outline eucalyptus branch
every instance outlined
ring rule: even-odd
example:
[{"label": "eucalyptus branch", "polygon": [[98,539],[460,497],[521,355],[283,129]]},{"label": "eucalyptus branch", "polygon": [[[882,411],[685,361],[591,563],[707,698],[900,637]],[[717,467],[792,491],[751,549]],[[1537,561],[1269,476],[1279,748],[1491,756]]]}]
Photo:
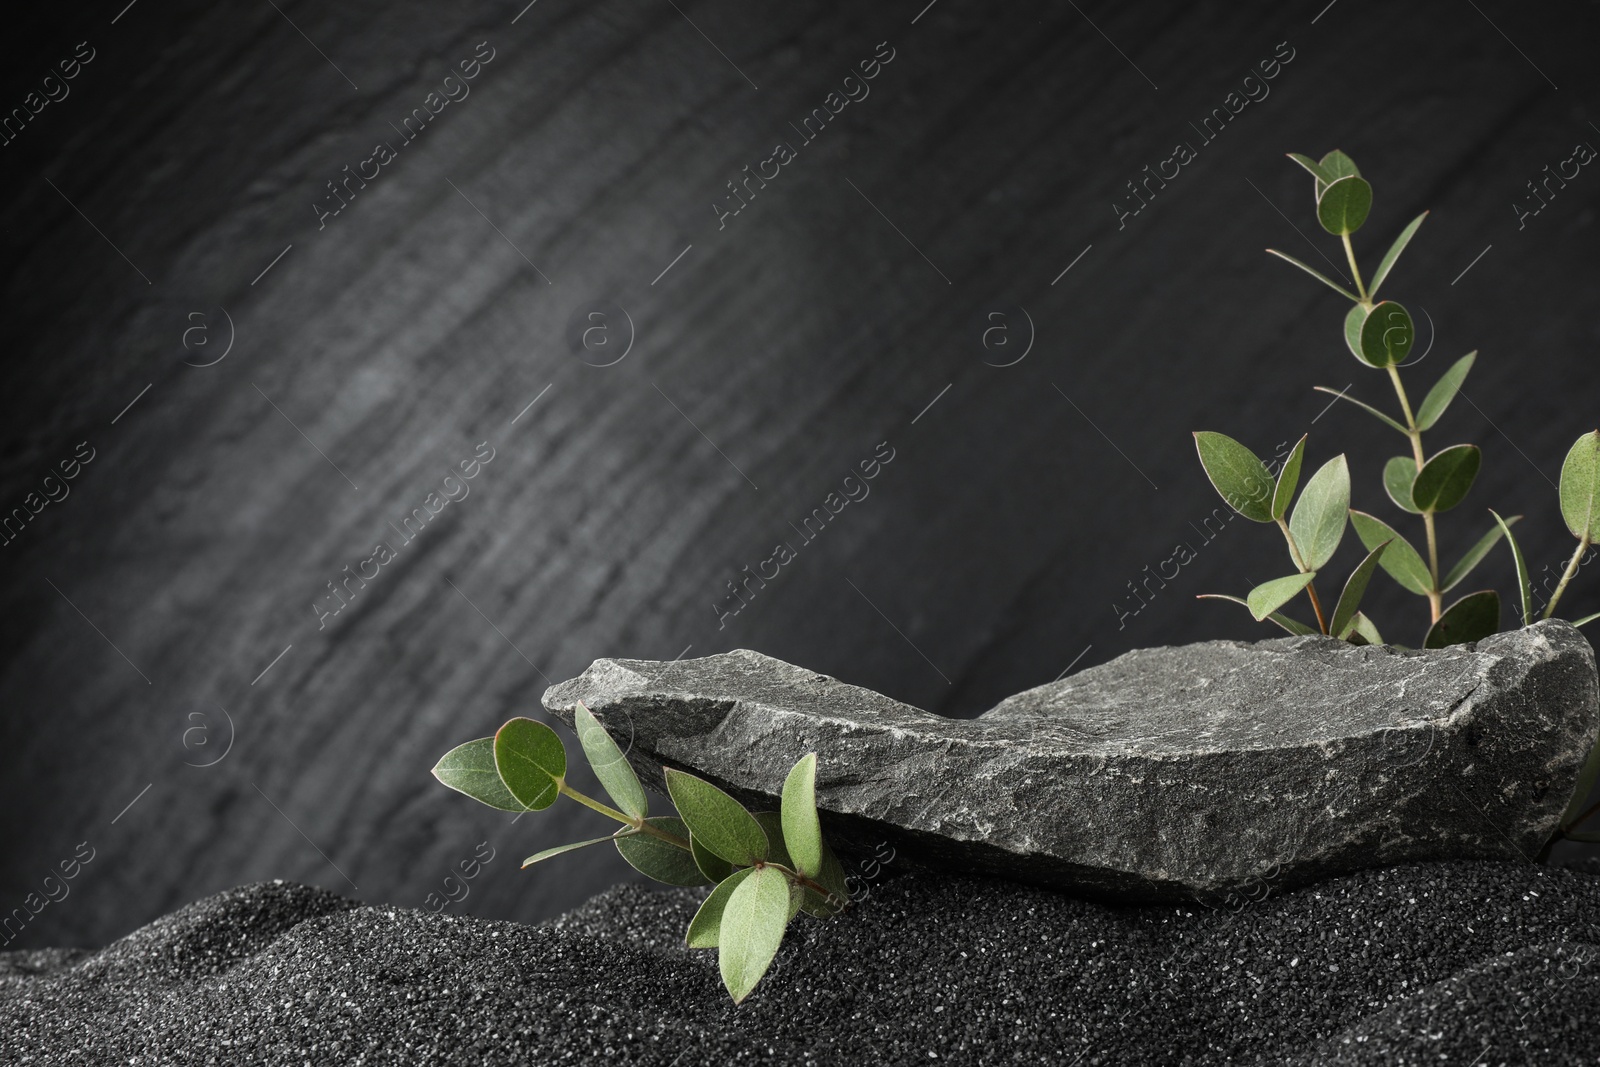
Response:
[{"label": "eucalyptus branch", "polygon": [[[1428,455],[1422,438],[1444,415],[1475,363],[1476,351],[1449,366],[1415,406],[1400,375],[1416,339],[1413,320],[1402,304],[1376,296],[1428,214],[1424,212],[1405,226],[1366,281],[1351,236],[1365,224],[1373,204],[1373,190],[1349,156],[1334,150],[1318,160],[1291,152],[1290,158],[1313,177],[1317,219],[1323,230],[1341,240],[1355,292],[1282,252],[1272,252],[1349,299],[1343,326],[1345,345],[1364,366],[1387,373],[1404,421],[1340,390],[1317,388],[1354,404],[1408,440],[1410,455],[1390,458],[1383,471],[1383,489],[1398,509],[1421,518],[1426,539],[1421,551],[1384,520],[1367,511],[1351,509],[1348,471],[1342,455],[1323,465],[1296,496],[1306,440],[1302,439],[1275,479],[1247,445],[1211,430],[1195,434],[1200,460],[1214,486],[1230,507],[1250,520],[1281,527],[1296,572],[1258,584],[1246,597],[1214,596],[1244,604],[1258,621],[1269,620],[1295,634],[1314,632],[1310,626],[1279,611],[1305,591],[1321,631],[1359,642],[1382,642],[1376,626],[1358,608],[1371,574],[1380,567],[1404,589],[1428,601],[1430,624],[1421,644],[1428,649],[1475,641],[1499,630],[1501,595],[1490,588],[1470,593],[1445,606],[1444,595],[1465,580],[1503,537],[1514,554],[1526,625],[1532,622],[1531,594],[1525,560],[1509,526],[1521,517],[1499,518],[1447,571],[1441,558],[1437,516],[1461,504],[1474,484],[1483,459],[1476,444],[1456,444]],[[1562,514],[1579,545],[1543,615],[1550,618],[1590,546],[1600,544],[1600,433],[1600,429],[1576,441],[1563,467],[1560,491]],[[1335,554],[1348,520],[1369,554],[1350,575],[1331,614],[1324,611],[1315,586]],[[1598,614],[1575,622],[1576,627],[1600,618]]]},{"label": "eucalyptus branch", "polygon": [[1551,618],[1556,606],[1571,580],[1576,574],[1581,564],[1581,559],[1591,545],[1586,531],[1579,538],[1578,546],[1570,559],[1554,592],[1542,615],[1543,618]]},{"label": "eucalyptus branch", "polygon": [[1360,299],[1360,303],[1370,305],[1371,301],[1368,292],[1363,283],[1354,252],[1349,231],[1341,235],[1345,252]]},{"label": "eucalyptus branch", "polygon": [[781,811],[752,813],[713,783],[674,768],[664,770],[665,785],[679,815],[649,817],[647,798],[635,772],[600,722],[579,702],[573,711],[573,724],[592,770],[616,808],[587,796],[566,784],[566,746],[549,726],[526,718],[511,719],[492,737],[474,740],[449,751],[433,769],[441,783],[502,811],[542,811],[563,795],[625,826],[613,835],[546,849],[524,860],[524,868],[583,847],[610,842],[626,862],[653,879],[677,886],[716,885],[692,919],[685,937],[689,948],[717,948],[723,982],[736,1004],[748,996],[770,967],[795,912],[794,901],[810,917],[827,919],[850,904],[843,866],[823,838],[815,802],[816,752],[797,761],[782,788]]}]

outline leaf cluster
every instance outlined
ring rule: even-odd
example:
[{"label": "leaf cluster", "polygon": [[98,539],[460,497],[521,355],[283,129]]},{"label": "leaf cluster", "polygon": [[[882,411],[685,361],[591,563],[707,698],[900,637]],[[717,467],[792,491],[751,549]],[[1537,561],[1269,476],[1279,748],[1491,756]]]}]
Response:
[{"label": "leaf cluster", "polygon": [[[1373,190],[1349,155],[1334,150],[1318,160],[1293,152],[1289,157],[1312,176],[1318,223],[1343,243],[1355,292],[1287,254],[1268,249],[1352,301],[1343,321],[1344,344],[1363,365],[1387,373],[1401,407],[1399,418],[1369,403],[1320,385],[1317,389],[1354,404],[1406,439],[1410,452],[1389,459],[1381,472],[1384,492],[1396,509],[1422,519],[1426,555],[1385,519],[1350,506],[1350,472],[1343,454],[1322,465],[1295,498],[1307,439],[1302,438],[1274,480],[1260,459],[1242,443],[1217,432],[1195,434],[1200,462],[1228,506],[1251,521],[1280,526],[1296,572],[1261,583],[1243,597],[1211,596],[1244,604],[1257,621],[1269,620],[1295,634],[1321,632],[1357,643],[1382,643],[1376,624],[1359,607],[1374,572],[1381,567],[1399,586],[1429,601],[1430,624],[1421,644],[1429,649],[1478,640],[1500,629],[1501,600],[1493,588],[1468,593],[1445,607],[1443,597],[1462,583],[1502,538],[1510,545],[1517,570],[1524,626],[1533,622],[1534,610],[1525,561],[1510,528],[1521,516],[1505,519],[1491,510],[1492,525],[1452,567],[1440,569],[1435,517],[1460,506],[1472,488],[1482,465],[1482,452],[1475,444],[1455,444],[1428,454],[1421,439],[1447,411],[1473,367],[1478,353],[1471,352],[1451,365],[1414,409],[1400,377],[1415,340],[1414,323],[1403,305],[1376,296],[1428,214],[1420,214],[1403,229],[1382,258],[1369,283],[1364,283],[1350,238],[1369,218]],[[1600,433],[1579,437],[1564,464],[1560,492],[1563,515],[1580,544],[1577,559],[1597,538],[1592,518],[1600,473]],[[1333,609],[1325,612],[1315,584],[1343,539],[1347,518],[1368,554],[1346,578]],[[1303,593],[1309,601],[1317,626],[1297,620],[1282,610]],[[1548,618],[1565,587],[1565,579],[1544,610]]]},{"label": "leaf cluster", "polygon": [[648,877],[673,886],[715,886],[690,923],[686,936],[689,947],[717,949],[720,975],[735,1004],[745,999],[770,967],[790,923],[800,911],[819,919],[835,915],[849,904],[843,867],[822,836],[815,800],[817,753],[807,753],[793,766],[784,784],[778,812],[751,812],[722,789],[698,776],[667,767],[664,784],[678,814],[651,816],[647,795],[631,765],[599,720],[580,702],[574,713],[575,730],[588,763],[615,807],[585,796],[567,784],[567,754],[561,738],[546,724],[523,717],[508,720],[495,735],[460,744],[442,757],[432,772],[441,783],[491,807],[517,813],[542,810],[564,795],[623,824],[614,834],[543,850],[525,859],[523,868],[581,848],[610,841],[624,860]]},{"label": "leaf cluster", "polygon": [[[1257,621],[1269,620],[1294,634],[1323,633],[1359,644],[1384,642],[1375,624],[1359,607],[1373,575],[1380,568],[1404,589],[1428,601],[1429,624],[1421,644],[1427,649],[1477,641],[1501,629],[1501,597],[1493,588],[1469,592],[1446,606],[1443,598],[1465,580],[1500,541],[1505,540],[1513,558],[1522,626],[1534,623],[1536,611],[1526,559],[1511,528],[1522,516],[1505,518],[1490,508],[1492,523],[1452,567],[1441,569],[1436,518],[1464,503],[1482,467],[1482,450],[1470,443],[1453,444],[1429,453],[1422,436],[1437,427],[1476,363],[1476,351],[1455,360],[1414,408],[1402,377],[1415,339],[1414,322],[1403,304],[1376,296],[1428,215],[1414,217],[1393,242],[1366,284],[1351,239],[1369,219],[1374,191],[1349,155],[1335,150],[1318,159],[1292,152],[1289,158],[1312,176],[1317,222],[1343,245],[1354,291],[1284,252],[1269,250],[1351,301],[1341,326],[1345,346],[1360,363],[1389,377],[1399,408],[1398,417],[1343,391],[1317,385],[1316,389],[1357,406],[1407,441],[1408,451],[1386,461],[1381,478],[1384,494],[1398,511],[1421,521],[1425,542],[1422,551],[1382,517],[1351,507],[1350,473],[1344,454],[1326,462],[1296,495],[1306,443],[1303,436],[1275,478],[1249,448],[1231,437],[1210,431],[1194,434],[1200,461],[1213,485],[1232,509],[1251,521],[1280,527],[1295,572],[1259,584],[1244,597],[1211,596],[1243,604]],[[1558,493],[1562,516],[1578,545],[1541,617],[1550,618],[1589,547],[1600,542],[1600,429],[1577,438],[1563,464]],[[1341,542],[1348,520],[1367,553],[1345,580],[1333,610],[1325,611],[1316,586]],[[1574,810],[1600,776],[1599,745],[1582,773],[1574,800],[1560,822],[1562,835],[1599,841],[1572,828],[1600,806],[1576,816]],[[1283,611],[1303,593],[1316,619],[1315,628]],[[1600,617],[1596,614],[1573,621],[1578,627]]]}]

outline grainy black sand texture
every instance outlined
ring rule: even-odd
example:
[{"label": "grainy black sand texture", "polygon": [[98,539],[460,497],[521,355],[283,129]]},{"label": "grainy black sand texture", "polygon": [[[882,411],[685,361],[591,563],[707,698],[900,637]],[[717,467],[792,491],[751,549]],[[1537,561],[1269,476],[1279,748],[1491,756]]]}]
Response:
[{"label": "grainy black sand texture", "polygon": [[798,919],[768,978],[742,1007],[732,1007],[719,983],[713,954],[683,949],[680,937],[703,892],[617,887],[554,922],[536,927],[357,903],[291,882],[249,885],[194,903],[96,952],[55,950],[0,954],[0,1061],[9,1064],[378,1064],[707,1063],[1177,1065],[1547,1065],[1600,1063],[1593,1006],[1600,1001],[1600,872],[1488,863],[1439,863],[1375,870],[1227,908],[1107,905],[1013,883],[911,874],[879,884],[849,915],[824,924]]}]

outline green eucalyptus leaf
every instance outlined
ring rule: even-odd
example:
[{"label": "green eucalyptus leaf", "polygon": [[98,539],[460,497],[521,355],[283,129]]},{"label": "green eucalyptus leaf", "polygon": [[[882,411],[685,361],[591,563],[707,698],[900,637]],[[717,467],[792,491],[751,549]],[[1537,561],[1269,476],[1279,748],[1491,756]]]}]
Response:
[{"label": "green eucalyptus leaf", "polygon": [[[770,852],[767,862],[794,870],[796,865],[785,845],[782,818],[780,812],[767,811],[754,813],[754,817],[768,837]],[[797,882],[791,897],[791,919],[800,909],[804,899]]]},{"label": "green eucalyptus leaf", "polygon": [[1573,445],[1564,461],[1561,473],[1559,492],[1562,515],[1571,533],[1586,543],[1600,542],[1600,429],[1581,436]]},{"label": "green eucalyptus leaf", "polygon": [[1363,544],[1369,551],[1386,542],[1393,542],[1380,561],[1381,567],[1403,587],[1416,594],[1426,596],[1432,588],[1431,571],[1413,546],[1394,529],[1380,519],[1367,513],[1352,509],[1350,513],[1351,522]]},{"label": "green eucalyptus leaf", "polygon": [[1253,521],[1266,523],[1273,522],[1272,506],[1275,490],[1273,479],[1260,459],[1243,444],[1221,433],[1203,431],[1194,433],[1199,458],[1210,480],[1228,505],[1241,515]]},{"label": "green eucalyptus leaf", "polygon": [[1481,465],[1481,450],[1475,445],[1456,445],[1445,449],[1431,457],[1416,474],[1411,491],[1414,504],[1420,511],[1437,513],[1450,510],[1461,503],[1473,484]]},{"label": "green eucalyptus leaf", "polygon": [[542,810],[555,802],[566,772],[566,756],[564,746],[559,737],[548,725],[525,717],[516,717],[503,724],[494,738],[494,754],[497,771],[511,794],[529,810]]},{"label": "green eucalyptus leaf", "polygon": [[444,785],[489,806],[505,811],[522,812],[527,810],[506,787],[496,768],[494,752],[494,738],[486,737],[467,742],[447,752],[432,769],[433,775]]},{"label": "green eucalyptus leaf", "polygon": [[1352,301],[1358,301],[1359,297],[1355,294],[1306,264],[1293,257],[1274,249],[1266,249],[1267,252],[1297,267]]},{"label": "green eucalyptus leaf", "polygon": [[1500,615],[1500,595],[1492,590],[1484,590],[1467,595],[1451,605],[1431,627],[1424,642],[1424,648],[1434,649],[1478,641],[1499,631]]},{"label": "green eucalyptus leaf", "polygon": [[1325,154],[1318,163],[1332,180],[1348,176],[1360,176],[1359,170],[1351,157],[1339,150],[1334,150]]},{"label": "green eucalyptus leaf", "polygon": [[664,773],[669,794],[680,815],[695,838],[713,854],[735,865],[746,866],[768,859],[770,846],[767,836],[757,821],[738,801],[710,782],[674,768],[667,768]]},{"label": "green eucalyptus leaf", "polygon": [[1414,458],[1406,456],[1396,456],[1387,461],[1383,473],[1383,481],[1385,489],[1391,500],[1404,511],[1420,515],[1422,509],[1417,507],[1413,499],[1412,487],[1418,472]]},{"label": "green eucalyptus leaf", "polygon": [[1361,341],[1362,329],[1371,311],[1370,306],[1357,302],[1346,312],[1343,331],[1347,346],[1353,355],[1363,362],[1370,364],[1362,350]]},{"label": "green eucalyptus leaf", "polygon": [[1429,213],[1425,210],[1406,227],[1392,245],[1381,261],[1369,284],[1369,296],[1376,294],[1378,288],[1387,277],[1393,267]]},{"label": "green eucalyptus leaf", "polygon": [[1350,175],[1336,180],[1324,187],[1317,203],[1317,211],[1319,222],[1326,231],[1335,235],[1347,235],[1356,232],[1366,220],[1372,204],[1372,190],[1370,184],[1358,176]]},{"label": "green eucalyptus leaf", "polygon": [[768,838],[769,848],[768,862],[794,869],[794,863],[785,841],[781,813],[772,811],[754,812],[754,817]]},{"label": "green eucalyptus leaf", "polygon": [[1341,542],[1345,528],[1350,499],[1350,480],[1347,459],[1341,454],[1328,461],[1313,475],[1303,490],[1290,518],[1289,527],[1302,555],[1304,567],[1311,571],[1318,571],[1330,561]]},{"label": "green eucalyptus leaf", "polygon": [[[1448,592],[1465,579],[1490,551],[1503,535],[1503,530],[1497,522],[1447,573],[1442,582],[1441,592]],[[1511,526],[1521,519],[1520,515],[1504,519],[1505,526]]]},{"label": "green eucalyptus leaf", "polygon": [[762,867],[754,870],[735,886],[724,907],[719,924],[719,969],[725,985],[736,1004],[742,1002],[766,973],[781,944],[791,913],[790,882],[781,871],[771,867]]},{"label": "green eucalyptus leaf", "polygon": [[734,865],[713,854],[691,832],[690,837],[691,855],[697,869],[711,882],[720,882],[728,877],[734,870]]},{"label": "green eucalyptus leaf", "polygon": [[1398,432],[1403,435],[1409,437],[1408,431],[1399,422],[1375,407],[1350,396],[1345,392],[1317,385],[1314,390],[1328,394],[1355,404]]},{"label": "green eucalyptus leaf", "polygon": [[1317,183],[1316,192],[1319,197],[1322,187],[1333,180],[1335,176],[1331,175],[1316,161],[1305,155],[1297,153],[1287,153],[1288,157],[1312,175]]},{"label": "green eucalyptus leaf", "polygon": [[1385,643],[1377,628],[1363,612],[1358,611],[1351,622],[1349,632],[1345,637],[1353,643],[1380,646]]},{"label": "green eucalyptus leaf", "polygon": [[563,845],[540,851],[524,860],[521,866],[524,868],[562,854],[605,842],[614,840],[619,836],[631,836],[638,832],[627,828],[618,835],[612,835]]},{"label": "green eucalyptus leaf", "polygon": [[1263,621],[1306,588],[1315,577],[1316,572],[1312,571],[1274,579],[1256,586],[1247,596],[1247,605],[1256,621]]},{"label": "green eucalyptus leaf", "polygon": [[1280,470],[1277,480],[1271,510],[1274,519],[1282,518],[1286,513],[1296,490],[1303,461],[1305,446],[1308,435],[1304,435],[1296,444]]},{"label": "green eucalyptus leaf", "polygon": [[606,730],[580,700],[574,710],[574,726],[587,759],[598,780],[619,809],[635,819],[643,819],[648,813],[648,801],[637,776],[624,755]]},{"label": "green eucalyptus leaf", "polygon": [[1359,357],[1366,363],[1380,369],[1401,364],[1405,361],[1411,349],[1415,334],[1413,321],[1404,307],[1394,301],[1381,301],[1373,307],[1361,326]]},{"label": "green eucalyptus leaf", "polygon": [[822,860],[822,836],[815,800],[816,752],[811,752],[802,757],[791,770],[783,787],[781,800],[782,838],[796,871],[813,880],[820,871]]},{"label": "green eucalyptus leaf", "polygon": [[747,878],[753,874],[756,868],[750,867],[740,869],[723,878],[701,905],[691,921],[686,934],[686,943],[690,949],[718,948],[721,921],[729,899],[737,887]]},{"label": "green eucalyptus leaf", "polygon": [[[1275,611],[1267,616],[1267,620],[1275,623],[1288,632],[1297,636],[1318,633],[1319,631],[1296,620]],[[1236,603],[1250,610],[1250,603],[1244,598],[1222,594],[1199,594],[1197,599],[1216,599]]]},{"label": "green eucalyptus leaf", "polygon": [[1372,549],[1347,580],[1329,624],[1329,633],[1342,638],[1347,636],[1367,587],[1386,550],[1392,542],[1385,542]]},{"label": "green eucalyptus leaf", "polygon": [[1531,626],[1535,618],[1531,584],[1526,560],[1519,544],[1512,533],[1508,522],[1497,513],[1490,509],[1499,529],[1507,541],[1513,554],[1516,571],[1522,611],[1523,627]]},{"label": "green eucalyptus leaf", "polygon": [[1267,621],[1271,621],[1292,635],[1298,636],[1319,634],[1319,632],[1315,627],[1309,626],[1279,612],[1274,612],[1267,617]]},{"label": "green eucalyptus leaf", "polygon": [[1474,364],[1477,352],[1474,351],[1463,357],[1450,367],[1425,397],[1417,413],[1417,428],[1424,431],[1433,427],[1451,403]]},{"label": "green eucalyptus leaf", "polygon": [[[614,839],[617,850],[625,861],[650,878],[670,885],[688,887],[711,884],[713,880],[707,877],[697,868],[689,851],[648,833],[640,833],[627,836],[618,836]],[[657,816],[645,820],[646,824],[686,840],[690,839],[690,831],[682,820],[673,816]]]}]

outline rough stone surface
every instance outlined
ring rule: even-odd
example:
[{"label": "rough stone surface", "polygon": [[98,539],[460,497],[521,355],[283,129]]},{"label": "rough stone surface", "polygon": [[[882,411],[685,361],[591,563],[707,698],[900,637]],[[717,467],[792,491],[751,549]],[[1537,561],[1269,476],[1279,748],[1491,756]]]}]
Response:
[{"label": "rough stone surface", "polygon": [[1563,622],[1545,622],[1468,645],[1424,653],[1354,646],[1319,636],[1254,642],[1217,641],[1131,652],[1100,666],[1009,698],[971,721],[945,718],[747,650],[677,662],[605,660],[545,693],[545,706],[566,718],[580,699],[629,747],[629,758],[656,787],[663,763],[701,773],[757,805],[775,807],[785,773],[804,751],[819,751],[818,796],[828,830],[844,848],[867,849],[887,839],[914,863],[1009,876],[1086,891],[1155,900],[1225,895],[1267,880],[1294,885],[1341,872],[1410,860],[1468,858],[1532,860],[1552,831],[1600,726],[1594,654],[1581,634]]},{"label": "rough stone surface", "polygon": [[1594,1064],[1592,1007],[1600,993],[1600,874],[1497,863],[1422,864],[1360,873],[1225,910],[1185,905],[1111,906],[1020,883],[912,874],[873,886],[846,915],[823,923],[799,919],[762,986],[737,1009],[720,989],[713,954],[685,949],[681,935],[704,891],[610,890],[558,921],[537,927],[356,902],[287,882],[243,887],[192,904],[95,953],[0,953],[0,1063],[24,1065],[145,1064],[378,1065],[627,1064],[632,1067],[714,1064],[1046,1064],[1160,1067],[1507,1067]]}]

